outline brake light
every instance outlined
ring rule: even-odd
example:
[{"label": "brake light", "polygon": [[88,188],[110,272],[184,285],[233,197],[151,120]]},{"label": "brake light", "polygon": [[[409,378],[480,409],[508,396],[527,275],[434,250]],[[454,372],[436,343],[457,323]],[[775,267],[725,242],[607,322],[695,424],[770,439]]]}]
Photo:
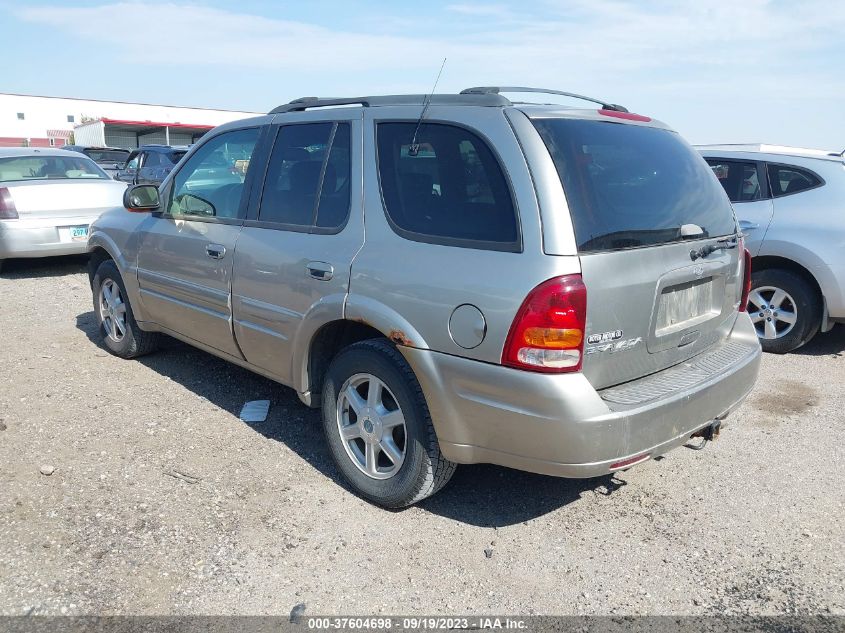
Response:
[{"label": "brake light", "polygon": [[746,311],[747,309],[751,286],[751,271],[752,265],[751,254],[744,246],[744,240],[740,240],[740,247],[744,253],[743,264],[743,285],[739,308],[739,311]]},{"label": "brake light", "polygon": [[503,353],[502,364],[526,370],[554,373],[573,372],[581,369],[586,318],[587,290],[579,274],[574,274],[551,279],[534,288],[523,302],[510,329]]},{"label": "brake light", "polygon": [[651,118],[647,116],[637,114],[628,112],[623,112],[614,110],[600,109],[598,111],[600,115],[628,120],[643,122],[650,122]]},{"label": "brake light", "polygon": [[19,216],[8,188],[4,187],[0,187],[0,219],[18,219]]}]

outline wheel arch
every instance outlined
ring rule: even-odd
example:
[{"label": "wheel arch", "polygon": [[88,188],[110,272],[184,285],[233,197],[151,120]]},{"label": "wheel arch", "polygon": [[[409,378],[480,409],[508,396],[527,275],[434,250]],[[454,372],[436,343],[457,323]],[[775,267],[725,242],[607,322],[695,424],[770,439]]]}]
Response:
[{"label": "wheel arch", "polygon": [[384,333],[367,323],[345,319],[339,319],[326,323],[312,335],[302,367],[301,382],[301,389],[298,389],[300,399],[313,409],[321,406],[321,399],[324,377],[332,360],[342,349],[360,341],[385,337]]},{"label": "wheel arch", "polygon": [[772,255],[759,255],[752,259],[751,273],[765,270],[776,269],[786,270],[794,273],[805,279],[814,289],[820,299],[824,299],[824,293],[820,284],[813,273],[806,267],[792,259],[780,256]]},{"label": "wheel arch", "polygon": [[[296,355],[294,370],[295,387],[302,401],[310,407],[319,407],[324,376],[330,362],[341,349],[358,341],[376,338],[386,338],[399,348],[406,347],[429,348],[419,333],[408,321],[392,308],[370,298],[353,295],[348,295],[342,309],[342,317],[329,319],[319,325],[308,338],[308,343]],[[313,318],[305,320],[313,323]]]}]

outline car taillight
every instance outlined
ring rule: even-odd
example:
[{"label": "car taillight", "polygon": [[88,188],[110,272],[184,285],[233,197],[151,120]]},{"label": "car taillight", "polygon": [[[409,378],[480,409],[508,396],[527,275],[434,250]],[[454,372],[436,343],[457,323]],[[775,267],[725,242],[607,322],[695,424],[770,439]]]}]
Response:
[{"label": "car taillight", "polygon": [[4,187],[0,187],[0,219],[17,219],[19,216],[8,188]]},{"label": "car taillight", "polygon": [[743,254],[743,282],[742,291],[739,308],[740,311],[746,311],[748,303],[751,286],[751,275],[752,261],[750,252],[744,247],[744,240],[741,240],[739,245]]},{"label": "car taillight", "polygon": [[532,290],[521,306],[510,329],[503,353],[502,364],[526,370],[557,373],[578,371],[581,367],[586,319],[587,291],[580,275],[574,274],[550,279]]}]

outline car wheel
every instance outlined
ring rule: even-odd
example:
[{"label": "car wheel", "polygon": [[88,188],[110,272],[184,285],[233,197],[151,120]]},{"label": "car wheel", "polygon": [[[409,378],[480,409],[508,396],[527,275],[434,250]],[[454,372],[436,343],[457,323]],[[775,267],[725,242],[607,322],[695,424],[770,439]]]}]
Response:
[{"label": "car wheel", "polygon": [[821,302],[817,292],[803,277],[790,271],[778,269],[767,269],[752,273],[752,288],[749,296],[748,311],[756,329],[763,350],[772,353],[784,353],[794,350],[809,341],[818,332],[821,322]]},{"label": "car wheel", "polygon": [[361,496],[378,505],[389,508],[405,507],[434,494],[448,482],[457,465],[445,459],[441,453],[424,396],[415,375],[399,351],[386,340],[376,339],[359,342],[344,349],[331,362],[323,385],[322,402],[324,431],[333,460],[348,483]]},{"label": "car wheel", "polygon": [[144,331],[139,328],[135,319],[121,275],[115,263],[111,260],[106,260],[100,264],[94,276],[92,286],[95,317],[105,345],[112,353],[123,358],[132,358],[149,353],[158,348],[159,334]]}]

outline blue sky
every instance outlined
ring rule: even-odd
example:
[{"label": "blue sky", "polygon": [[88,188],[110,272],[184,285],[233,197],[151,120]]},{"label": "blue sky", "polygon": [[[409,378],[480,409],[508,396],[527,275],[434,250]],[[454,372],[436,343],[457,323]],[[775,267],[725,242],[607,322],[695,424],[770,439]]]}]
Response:
[{"label": "blue sky", "polygon": [[666,121],[693,142],[765,142],[845,150],[845,2],[838,0],[740,0],[736,2],[664,0],[633,2],[614,0],[551,0],[493,3],[468,0],[412,2],[269,1],[209,2],[10,1],[0,0],[0,40],[4,44],[0,91],[264,111],[298,96],[329,96],[429,91],[444,56],[448,60],[437,92],[448,92],[474,85],[532,85],[594,95]]}]

